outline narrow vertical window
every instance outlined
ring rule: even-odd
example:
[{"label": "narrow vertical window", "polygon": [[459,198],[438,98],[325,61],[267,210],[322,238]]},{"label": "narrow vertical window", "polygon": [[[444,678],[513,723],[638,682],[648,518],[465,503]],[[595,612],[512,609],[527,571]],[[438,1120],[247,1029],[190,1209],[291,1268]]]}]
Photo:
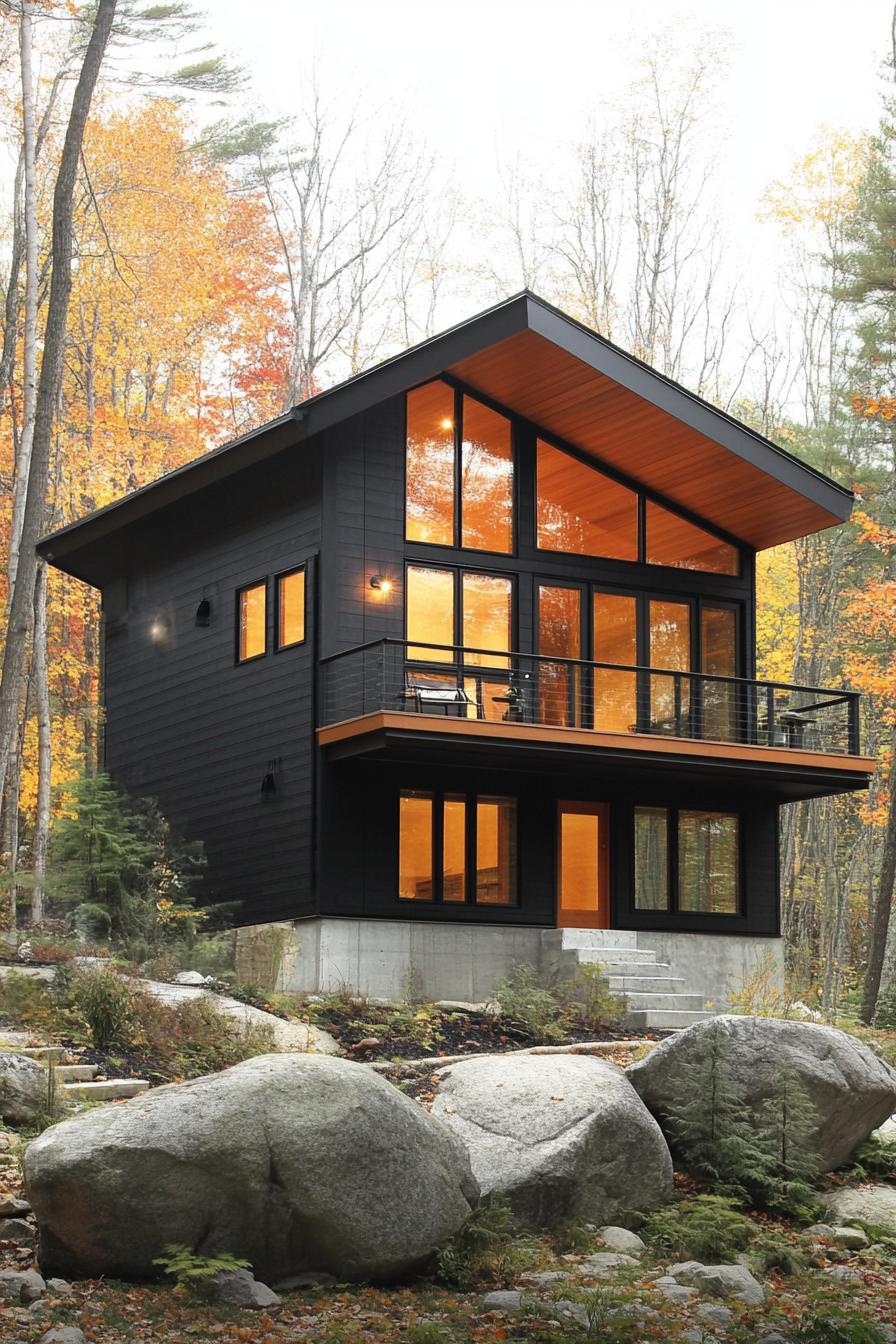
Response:
[{"label": "narrow vertical window", "polygon": [[[406,630],[409,645],[407,655],[410,660],[446,663],[454,661],[454,656],[451,647],[454,643],[454,598],[455,588],[454,571],[420,566],[408,566],[406,583]],[[446,647],[432,647],[424,642],[431,641],[433,645]]]},{"label": "narrow vertical window", "polygon": [[[601,663],[618,663],[630,668],[637,665],[637,626],[636,597],[595,591],[593,599],[594,660]],[[594,728],[602,731],[633,732],[637,730],[637,672],[599,668],[594,670]]]},{"label": "narrow vertical window", "polygon": [[678,816],[678,907],[681,911],[720,914],[738,914],[740,901],[739,819],[736,815],[716,812],[681,810]]},{"label": "narrow vertical window", "polygon": [[509,905],[515,903],[517,883],[516,800],[508,798],[479,797],[476,801],[476,852],[475,899],[478,904]]},{"label": "narrow vertical window", "polygon": [[[581,655],[581,593],[578,588],[538,584],[538,653],[546,659],[579,659]],[[580,668],[562,661],[545,661],[538,664],[539,678],[539,722],[553,726],[578,726],[580,722]]]},{"label": "narrow vertical window", "polygon": [[446,384],[437,380],[407,394],[406,513],[406,536],[408,540],[450,546],[454,544],[455,495],[455,450],[454,391]]},{"label": "narrow vertical window", "polygon": [[467,809],[465,796],[446,794],[443,801],[442,870],[442,899],[446,902],[464,902],[466,898],[466,827]]},{"label": "narrow vertical window", "polygon": [[509,553],[513,546],[513,464],[510,420],[466,395],[463,399],[461,479],[462,546],[466,548]]},{"label": "narrow vertical window", "polygon": [[[736,614],[733,609],[704,607],[701,612],[700,634],[701,638],[701,672],[716,677],[735,677],[737,672],[736,645]],[[703,724],[703,738],[723,741],[737,740],[737,686],[731,682],[707,680],[700,684]]]},{"label": "narrow vertical window", "polygon": [[407,791],[400,794],[399,805],[399,898],[403,900],[432,901],[434,897],[433,832],[433,799],[431,794]]},{"label": "narrow vertical window", "polygon": [[669,910],[669,819],[667,809],[654,807],[636,807],[634,819],[635,885],[635,908],[641,910]]},{"label": "narrow vertical window", "polygon": [[261,582],[242,589],[238,595],[238,662],[245,662],[265,654],[267,646],[266,632],[267,626],[267,617],[266,582]]},{"label": "narrow vertical window", "polygon": [[491,655],[489,649],[502,654],[510,651],[512,619],[512,582],[510,578],[465,571],[462,576],[462,624],[463,644],[465,648],[481,650],[485,652],[465,654],[465,662],[469,665],[486,665],[492,667],[504,667],[508,665],[508,658]]},{"label": "narrow vertical window", "polygon": [[305,571],[304,567],[290,573],[279,576],[277,580],[277,649],[283,649],[305,641],[305,590],[306,586]]}]

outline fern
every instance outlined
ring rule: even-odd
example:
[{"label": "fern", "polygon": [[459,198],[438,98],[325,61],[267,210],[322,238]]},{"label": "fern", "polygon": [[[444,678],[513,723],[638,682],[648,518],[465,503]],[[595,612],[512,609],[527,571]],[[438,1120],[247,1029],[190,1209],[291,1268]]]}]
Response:
[{"label": "fern", "polygon": [[641,1230],[641,1235],[657,1253],[713,1262],[734,1262],[736,1255],[748,1245],[755,1232],[754,1224],[737,1209],[736,1201],[716,1195],[701,1195],[663,1209],[649,1217]]},{"label": "fern", "polygon": [[237,1258],[226,1252],[206,1257],[197,1256],[184,1244],[168,1244],[164,1249],[163,1255],[153,1260],[153,1264],[161,1267],[165,1274],[173,1278],[178,1288],[199,1294],[219,1272],[225,1272],[250,1267],[250,1261]]}]

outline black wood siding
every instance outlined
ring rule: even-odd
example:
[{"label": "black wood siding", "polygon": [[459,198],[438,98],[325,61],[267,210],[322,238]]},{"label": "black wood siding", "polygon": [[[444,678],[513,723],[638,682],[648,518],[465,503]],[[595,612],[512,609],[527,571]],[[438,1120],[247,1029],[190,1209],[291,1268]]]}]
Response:
[{"label": "black wood siding", "polygon": [[[316,646],[315,594],[320,533],[320,485],[316,453],[304,447],[301,458],[285,454],[204,493],[198,502],[165,511],[163,531],[155,524],[132,529],[126,580],[105,590],[105,763],[112,775],[133,794],[155,797],[176,831],[205,843],[208,863],[203,900],[240,902],[239,923],[313,913],[315,906],[313,838],[314,776],[314,665]],[[306,562],[306,642],[242,665],[235,664],[237,588],[269,576],[268,643],[274,649],[273,575]],[[195,627],[196,606],[204,596],[212,602],[211,626]],[[260,781],[273,768],[277,792],[263,797]],[[149,628],[158,621],[166,623],[169,637],[154,643]]]}]

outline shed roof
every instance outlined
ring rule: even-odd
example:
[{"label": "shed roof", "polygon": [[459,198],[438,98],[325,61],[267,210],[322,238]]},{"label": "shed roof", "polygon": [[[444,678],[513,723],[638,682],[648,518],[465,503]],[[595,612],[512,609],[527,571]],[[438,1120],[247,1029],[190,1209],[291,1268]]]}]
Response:
[{"label": "shed roof", "polygon": [[297,447],[317,433],[384,400],[445,372],[494,400],[757,550],[813,533],[848,519],[853,505],[852,493],[733,417],[694,394],[530,292],[525,291],[308,400],[283,415],[41,540],[37,549],[55,565],[90,581],[98,546],[130,524],[281,451]]}]

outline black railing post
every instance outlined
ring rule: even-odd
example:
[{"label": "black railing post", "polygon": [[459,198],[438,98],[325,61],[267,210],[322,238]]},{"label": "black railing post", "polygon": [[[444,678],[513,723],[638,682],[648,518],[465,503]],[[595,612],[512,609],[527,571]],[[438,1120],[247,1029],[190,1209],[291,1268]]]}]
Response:
[{"label": "black railing post", "polygon": [[771,746],[774,745],[773,738],[773,734],[775,715],[774,688],[771,684],[766,684],[766,710],[767,714],[766,737],[767,745]]},{"label": "black railing post", "polygon": [[858,694],[851,693],[848,704],[848,735],[849,751],[851,755],[859,755],[861,750],[860,733],[860,706]]}]

